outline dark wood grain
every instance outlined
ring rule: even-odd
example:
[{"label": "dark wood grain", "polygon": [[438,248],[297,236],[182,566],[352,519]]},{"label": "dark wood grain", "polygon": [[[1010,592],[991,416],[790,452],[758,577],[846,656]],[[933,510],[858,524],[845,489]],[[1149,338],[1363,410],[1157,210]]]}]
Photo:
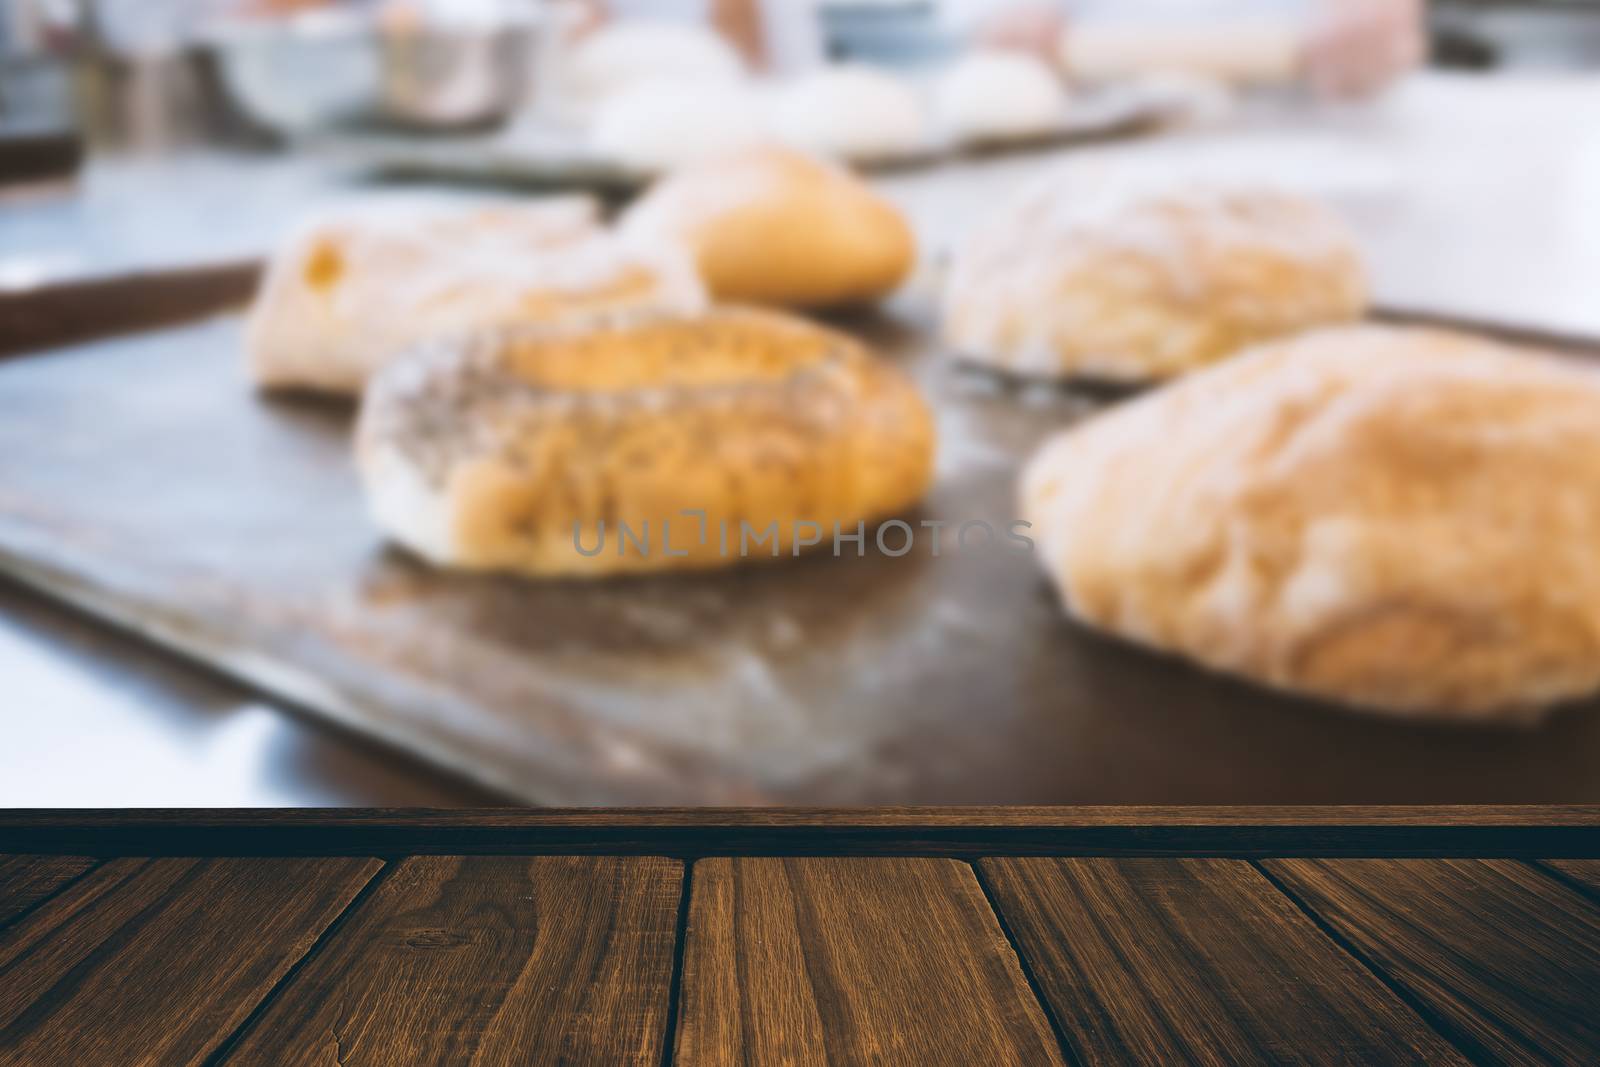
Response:
[{"label": "dark wood grain", "polygon": [[225,1062],[233,1064],[636,1064],[657,1064],[662,1056],[683,866],[665,858],[497,857],[408,858],[372,893],[250,1029]]},{"label": "dark wood grain", "polygon": [[993,854],[1164,855],[1442,855],[1600,858],[1600,808],[1580,806],[1474,807],[1103,807],[823,808],[478,809],[0,810],[0,851],[102,855],[592,853],[692,856],[708,854],[905,854],[974,857]]},{"label": "dark wood grain", "polygon": [[685,949],[675,1063],[691,1065],[749,1063],[1044,1064],[1061,1062],[1059,1045],[969,867],[951,860],[902,858],[893,859],[721,857],[695,863]]},{"label": "dark wood grain", "polygon": [[1546,865],[1553,868],[1565,877],[1579,884],[1600,898],[1600,861],[1592,860],[1547,860]]},{"label": "dark wood grain", "polygon": [[86,857],[57,855],[0,855],[0,926],[4,926],[89,869],[95,861]]},{"label": "dark wood grain", "polygon": [[980,861],[997,903],[1079,1060],[1086,1064],[1159,1063],[1462,1063],[1460,1055],[1376,978],[1328,938],[1246,861],[1221,859],[1156,859],[1012,858]]},{"label": "dark wood grain", "polygon": [[0,936],[0,1064],[146,1064],[164,1066],[199,1063],[234,1029],[340,913],[381,864],[373,859],[114,859],[64,891]]},{"label": "dark wood grain", "polygon": [[1456,1043],[1486,1062],[1567,1064],[1600,1063],[1600,909],[1571,889],[1525,863],[1501,860],[1343,860],[1290,859],[1265,861],[1262,866],[1352,946],[1418,1000]]}]

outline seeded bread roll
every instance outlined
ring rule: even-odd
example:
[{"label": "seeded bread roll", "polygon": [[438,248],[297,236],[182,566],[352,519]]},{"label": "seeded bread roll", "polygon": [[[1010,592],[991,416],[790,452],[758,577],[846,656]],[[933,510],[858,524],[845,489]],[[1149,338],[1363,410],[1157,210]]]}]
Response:
[{"label": "seeded bread roll", "polygon": [[620,239],[600,230],[592,201],[567,199],[543,203],[431,209],[388,203],[358,207],[314,221],[296,233],[273,260],[248,317],[245,344],[250,372],[259,386],[356,393],[376,369],[423,338],[481,327],[537,321],[621,307],[654,307],[691,312],[705,306],[705,294],[683,250]]},{"label": "seeded bread roll", "polygon": [[913,267],[916,249],[913,233],[900,212],[848,171],[787,149],[764,146],[682,170],[663,179],[626,213],[621,224],[622,232],[650,242],[678,241],[691,249],[706,287],[717,300],[799,307],[817,307],[870,303],[894,290]]},{"label": "seeded bread roll", "polygon": [[1223,358],[1248,344],[1357,319],[1366,310],[1367,292],[1360,256],[1348,229],[1328,208],[1295,194],[1267,189],[1167,185],[1151,180],[1132,181],[1089,172],[1051,175],[977,228],[955,255],[943,295],[943,337],[961,356],[1028,376],[1135,382],[1164,379]]},{"label": "seeded bread roll", "polygon": [[726,307],[699,317],[625,313],[602,323],[526,329],[458,344],[438,344],[382,371],[366,390],[357,429],[358,459],[371,514],[389,536],[436,564],[546,576],[585,576],[732,565],[742,558],[786,555],[818,533],[830,545],[835,522],[846,532],[911,506],[931,480],[934,432],[929,412],[912,382],[847,336],[780,313]]},{"label": "seeded bread roll", "polygon": [[1522,720],[1559,701],[1593,694],[1600,684],[1600,374],[1583,365],[1446,332],[1365,327],[1328,330],[1258,349],[1113,409],[1048,443],[1026,468],[1020,494],[1043,563],[1075,617],[1128,639],[1272,686],[1400,715],[1451,720]]}]

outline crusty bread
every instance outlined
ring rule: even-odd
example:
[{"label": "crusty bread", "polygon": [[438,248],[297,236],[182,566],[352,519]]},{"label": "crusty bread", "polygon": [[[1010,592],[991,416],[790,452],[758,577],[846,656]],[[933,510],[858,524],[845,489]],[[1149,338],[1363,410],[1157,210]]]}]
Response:
[{"label": "crusty bread", "polygon": [[650,241],[676,240],[687,244],[696,258],[702,278],[714,298],[727,301],[806,307],[858,304],[877,300],[897,287],[915,263],[915,239],[902,214],[859,179],[837,167],[789,150],[765,146],[695,166],[665,177],[623,216],[622,232]]},{"label": "crusty bread", "polygon": [[313,221],[298,230],[273,259],[247,320],[245,346],[251,374],[260,386],[354,393],[384,363],[423,338],[481,327],[548,319],[618,307],[644,306],[693,311],[707,302],[691,263],[681,249],[620,239],[601,230],[591,200],[571,198],[539,203],[419,209],[414,205],[383,203],[354,207]]},{"label": "crusty bread", "polygon": [[1028,376],[1077,377],[1123,382],[1163,379],[1222,358],[1247,344],[1359,318],[1366,306],[1366,287],[1359,252],[1341,220],[1320,204],[1293,194],[1263,189],[1167,185],[1088,172],[1051,174],[979,226],[955,254],[942,301],[944,339],[960,355]]},{"label": "crusty bread", "polygon": [[1593,693],[1600,684],[1600,374],[1591,368],[1457,334],[1373,326],[1328,330],[1269,344],[1112,410],[1046,444],[1025,470],[1020,498],[1043,561],[1073,616],[1118,635],[1277,687],[1403,715],[1460,720],[1522,719],[1555,702]]},{"label": "crusty bread", "polygon": [[907,377],[844,335],[780,313],[726,307],[699,317],[626,313],[585,325],[529,328],[455,344],[437,344],[385,369],[367,387],[358,424],[358,458],[371,513],[389,535],[435,563],[466,568],[581,576],[732,565],[742,559],[788,555],[815,533],[830,545],[836,522],[845,533],[914,504],[931,479],[934,430],[925,402]]}]

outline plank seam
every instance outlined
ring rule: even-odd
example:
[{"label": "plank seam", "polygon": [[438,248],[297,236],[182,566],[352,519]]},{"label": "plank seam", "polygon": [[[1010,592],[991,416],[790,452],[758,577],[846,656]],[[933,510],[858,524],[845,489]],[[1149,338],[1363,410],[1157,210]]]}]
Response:
[{"label": "plank seam", "polygon": [[1251,865],[1315,925],[1332,942],[1371,974],[1405,1005],[1412,1009],[1423,1022],[1458,1050],[1472,1063],[1498,1063],[1500,1059],[1470,1034],[1436,1012],[1399,980],[1391,975],[1330,923],[1293,889],[1257,860],[1250,860]]},{"label": "plank seam", "polygon": [[1002,932],[1017,959],[1022,973],[1051,1028],[1065,1061],[1075,1067],[1082,1067],[1083,1061],[1069,1040],[1065,1030],[1049,1002],[1025,952],[1006,918],[993,889],[976,860],[969,860],[968,865]]},{"label": "plank seam", "polygon": [[225,1062],[281,993],[297,977],[299,973],[324,947],[349,919],[397,867],[394,863],[384,859],[383,864],[368,880],[318,936],[311,945],[284,973],[253,1008],[245,1018],[216,1048],[203,1062],[203,1067],[216,1067]]},{"label": "plank seam", "polygon": [[1600,892],[1594,888],[1541,860],[1526,860],[1526,865],[1582,896],[1590,904],[1600,906]]},{"label": "plank seam", "polygon": [[22,909],[10,918],[0,923],[0,931],[4,931],[22,922],[32,914],[105,865],[109,860],[104,858],[95,859],[82,871],[57,886],[40,899]]},{"label": "plank seam", "polygon": [[676,1056],[676,1045],[680,1020],[680,1005],[682,993],[682,973],[686,952],[687,930],[691,899],[693,860],[685,860],[675,930],[674,954],[670,978],[660,1067],[670,1067]]}]

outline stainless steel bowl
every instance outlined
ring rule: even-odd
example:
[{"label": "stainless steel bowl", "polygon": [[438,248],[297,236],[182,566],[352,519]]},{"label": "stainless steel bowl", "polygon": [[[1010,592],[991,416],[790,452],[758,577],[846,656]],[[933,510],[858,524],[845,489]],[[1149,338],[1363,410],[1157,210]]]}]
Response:
[{"label": "stainless steel bowl", "polygon": [[481,125],[503,120],[517,108],[526,93],[535,41],[531,24],[509,23],[493,27],[443,27],[388,29],[382,36],[382,110],[387,118],[408,125],[435,128]]},{"label": "stainless steel bowl", "polygon": [[404,125],[425,128],[479,126],[507,118],[524,100],[536,39],[532,18],[441,25],[384,18],[366,9],[325,9],[305,16],[229,20],[205,35],[217,55],[222,80],[232,101],[253,120],[286,135],[303,133],[353,115],[377,116]]},{"label": "stainless steel bowl", "polygon": [[370,111],[379,96],[382,66],[377,31],[371,20],[357,13],[333,9],[284,18],[234,19],[211,28],[205,36],[216,56],[220,78],[231,101],[252,120],[282,134],[299,134],[360,111]]}]

